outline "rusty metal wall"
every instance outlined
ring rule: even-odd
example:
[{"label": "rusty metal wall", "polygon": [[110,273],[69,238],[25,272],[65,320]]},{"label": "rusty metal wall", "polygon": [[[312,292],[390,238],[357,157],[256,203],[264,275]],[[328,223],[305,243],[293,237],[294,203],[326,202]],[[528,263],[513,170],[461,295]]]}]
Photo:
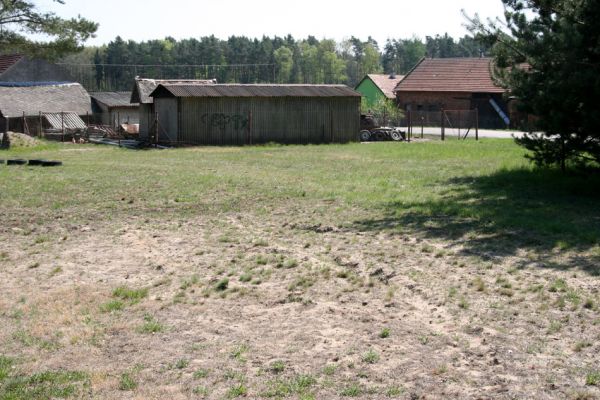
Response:
[{"label": "rusty metal wall", "polygon": [[207,145],[233,145],[256,144],[271,142],[290,144],[321,143],[345,143],[357,140],[360,124],[360,97],[312,98],[271,97],[237,98],[180,98],[178,139],[179,143]]}]

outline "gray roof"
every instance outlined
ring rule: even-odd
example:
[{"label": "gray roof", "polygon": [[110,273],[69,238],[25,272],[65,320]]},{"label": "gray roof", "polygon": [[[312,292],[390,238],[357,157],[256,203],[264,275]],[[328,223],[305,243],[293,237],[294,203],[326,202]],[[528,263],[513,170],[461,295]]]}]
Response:
[{"label": "gray roof", "polygon": [[80,84],[76,83],[69,83],[67,84],[57,84],[37,86],[19,87],[12,87],[0,86],[0,112],[4,117],[13,118],[23,116],[23,112],[27,116],[37,116],[40,112],[49,113],[72,112],[82,116],[92,112],[90,96]]},{"label": "gray roof", "polygon": [[183,84],[192,86],[193,85],[202,85],[215,84],[217,80],[164,80],[148,79],[136,78],[130,101],[131,103],[152,104],[153,100],[151,93],[161,84]]},{"label": "gray roof", "polygon": [[131,103],[131,92],[91,92],[90,94],[91,98],[97,102],[102,104],[109,108],[124,107],[136,107],[140,104],[135,103]]},{"label": "gray roof", "polygon": [[167,96],[168,97],[359,97],[362,95],[346,85],[323,85],[289,84],[285,85],[277,84],[228,84],[198,85],[170,84],[161,84],[151,95],[155,97]]}]

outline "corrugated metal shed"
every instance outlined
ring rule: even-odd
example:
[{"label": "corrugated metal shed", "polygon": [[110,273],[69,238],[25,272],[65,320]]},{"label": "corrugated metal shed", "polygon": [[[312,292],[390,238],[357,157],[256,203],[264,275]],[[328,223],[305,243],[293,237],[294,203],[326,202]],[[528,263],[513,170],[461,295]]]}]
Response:
[{"label": "corrugated metal shed", "polygon": [[184,84],[189,86],[194,85],[204,85],[215,84],[217,80],[162,80],[150,79],[136,78],[133,90],[132,91],[130,101],[132,103],[149,104],[153,104],[153,99],[150,94],[161,84]]},{"label": "corrugated metal shed", "polygon": [[52,129],[61,130],[63,127],[68,130],[82,129],[86,129],[87,127],[85,123],[77,114],[73,113],[47,113],[43,114],[44,118],[48,121]]},{"label": "corrugated metal shed", "polygon": [[345,85],[271,85],[261,84],[251,85],[233,84],[205,85],[162,84],[151,94],[154,98],[154,108],[158,117],[151,125],[154,133],[158,131],[159,140],[172,143],[204,145],[240,145],[273,142],[292,144],[311,143],[343,143],[357,140],[359,131],[361,95]]},{"label": "corrugated metal shed", "polygon": [[104,105],[108,108],[131,108],[138,107],[140,103],[131,103],[131,92],[91,92],[90,95],[93,100]]},{"label": "corrugated metal shed", "polygon": [[445,59],[423,59],[396,87],[395,92],[444,92],[467,93],[505,93],[504,89],[495,84],[492,77],[492,58],[447,58]]},{"label": "corrugated metal shed", "polygon": [[224,84],[202,85],[191,85],[175,83],[161,83],[151,95],[161,96],[186,97],[361,97],[361,94],[344,85],[305,85],[299,84],[287,85],[265,84]]},{"label": "corrugated metal shed", "polygon": [[0,85],[0,112],[4,117],[11,118],[22,117],[24,112],[26,116],[37,116],[40,112],[47,113],[74,112],[77,115],[85,115],[92,112],[90,96],[80,84],[76,83],[70,83],[68,84],[42,84],[38,86],[10,87]]}]

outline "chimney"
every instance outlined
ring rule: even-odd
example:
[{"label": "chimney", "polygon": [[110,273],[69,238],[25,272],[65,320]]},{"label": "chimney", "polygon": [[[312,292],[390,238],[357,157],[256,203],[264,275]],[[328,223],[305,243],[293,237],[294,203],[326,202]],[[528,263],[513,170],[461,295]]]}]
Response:
[{"label": "chimney", "polygon": [[389,79],[396,79],[396,73],[394,72],[392,72],[389,77]]}]

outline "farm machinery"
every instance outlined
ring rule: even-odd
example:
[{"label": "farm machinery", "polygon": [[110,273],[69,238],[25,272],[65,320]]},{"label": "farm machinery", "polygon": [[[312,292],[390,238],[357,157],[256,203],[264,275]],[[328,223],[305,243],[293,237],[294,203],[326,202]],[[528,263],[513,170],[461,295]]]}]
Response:
[{"label": "farm machinery", "polygon": [[361,142],[376,141],[401,141],[406,140],[406,133],[397,127],[382,126],[378,126],[378,123],[372,115],[361,115],[361,130],[359,136]]}]

